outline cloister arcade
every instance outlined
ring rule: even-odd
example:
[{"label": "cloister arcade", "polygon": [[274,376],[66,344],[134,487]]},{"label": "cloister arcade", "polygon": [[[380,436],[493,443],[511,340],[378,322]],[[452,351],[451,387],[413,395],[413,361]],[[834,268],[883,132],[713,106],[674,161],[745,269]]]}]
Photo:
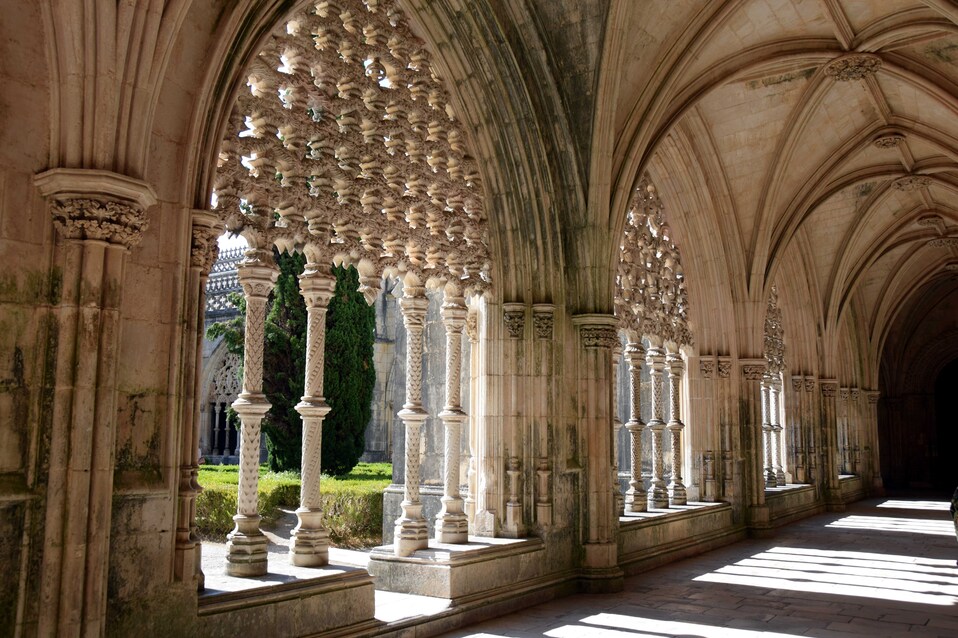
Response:
[{"label": "cloister arcade", "polygon": [[[15,636],[432,635],[575,591],[619,592],[626,576],[751,537],[771,537],[781,526],[893,489],[942,490],[958,480],[941,446],[954,441],[952,400],[958,344],[958,14],[947,0],[728,0],[235,0],[47,0],[4,3],[0,32],[0,389],[0,553],[0,628]],[[322,423],[330,409],[322,388],[325,317],[338,264],[354,265],[368,303],[386,287],[397,297],[405,339],[401,507],[382,542],[357,564],[331,544],[320,513]],[[261,528],[257,486],[265,412],[263,347],[266,307],[277,273],[273,250],[307,256],[299,282],[310,320],[304,371],[302,491],[288,556],[271,551]],[[247,309],[244,356],[202,371],[206,292],[224,284],[213,270],[224,231],[248,242],[234,258]],[[224,556],[211,562],[195,527],[199,456],[203,450],[240,461],[237,512]],[[377,591],[443,600],[441,611],[384,619],[376,613]],[[421,466],[426,444],[443,452],[425,471],[442,484],[436,515],[425,515]],[[442,408],[430,410],[423,400],[424,356],[443,362],[427,369],[442,392]],[[430,298],[439,300],[443,337],[428,341],[424,328]],[[236,441],[224,421],[228,402],[241,422]]]}]

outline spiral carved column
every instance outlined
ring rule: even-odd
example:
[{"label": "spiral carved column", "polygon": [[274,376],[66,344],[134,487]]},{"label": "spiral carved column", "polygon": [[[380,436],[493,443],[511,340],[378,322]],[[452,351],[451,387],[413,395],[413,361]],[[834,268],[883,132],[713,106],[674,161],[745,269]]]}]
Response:
[{"label": "spiral carved column", "polygon": [[422,374],[423,334],[428,300],[420,283],[407,278],[399,305],[402,314],[408,341],[406,368],[406,402],[398,414],[405,427],[404,488],[404,497],[401,504],[402,515],[395,523],[394,550],[397,556],[407,556],[428,546],[428,525],[422,514],[422,506],[420,498],[420,455],[422,426],[428,416],[422,405]]},{"label": "spiral carved column", "polygon": [[779,405],[780,407],[780,381],[776,378],[769,384],[769,402],[772,448],[772,468],[775,475],[776,485],[780,487],[786,485],[786,477],[782,465],[782,437],[783,427],[781,423]]},{"label": "spiral carved column", "polygon": [[629,367],[630,395],[630,419],[625,426],[630,435],[630,456],[631,462],[629,487],[626,493],[626,510],[633,512],[645,512],[647,505],[646,501],[647,496],[643,483],[641,472],[642,456],[642,448],[641,435],[646,425],[641,419],[641,399],[640,390],[641,386],[640,367],[645,357],[645,350],[640,342],[629,342],[625,350],[625,357]]},{"label": "spiral carved column", "polygon": [[270,251],[254,248],[247,251],[238,268],[239,281],[243,288],[247,306],[244,353],[244,368],[242,392],[232,405],[241,421],[239,484],[234,530],[228,535],[226,573],[235,576],[256,576],[265,574],[267,569],[267,539],[259,529],[258,498],[258,478],[260,451],[261,421],[271,406],[262,391],[264,336],[267,300],[279,273]]},{"label": "spiral carved column", "polygon": [[670,505],[687,505],[687,495],[682,476],[682,464],[683,459],[681,441],[682,433],[685,427],[680,417],[680,405],[681,379],[684,368],[684,364],[681,354],[675,352],[668,354],[667,359],[669,371],[668,373],[670,390],[670,408],[671,416],[667,427],[670,433],[672,461],[672,468],[671,481],[668,487]]},{"label": "spiral carved column", "polygon": [[773,488],[777,486],[777,482],[774,469],[772,463],[772,427],[770,419],[770,383],[767,377],[762,381],[761,390],[762,422],[763,446],[763,454],[764,460],[763,465],[764,483],[766,488]]},{"label": "spiral carved column", "polygon": [[312,567],[328,564],[329,533],[323,525],[322,514],[322,500],[320,483],[323,421],[331,409],[323,397],[324,374],[325,327],[328,306],[335,290],[336,280],[328,266],[308,262],[300,278],[300,289],[307,307],[307,338],[304,395],[295,408],[303,419],[302,463],[300,505],[296,511],[298,523],[292,532],[290,551],[290,561],[293,565]]},{"label": "spiral carved column", "polygon": [[650,369],[652,389],[651,418],[646,427],[651,432],[652,448],[652,474],[647,499],[648,508],[667,508],[669,503],[668,493],[663,475],[663,448],[665,423],[662,418],[663,414],[663,390],[665,359],[665,351],[661,346],[661,341],[652,340],[652,346],[648,349],[646,362]]},{"label": "spiral carved column", "polygon": [[445,427],[444,468],[444,493],[441,499],[441,508],[435,523],[437,541],[447,543],[467,543],[468,524],[459,490],[460,456],[460,430],[467,417],[461,406],[462,335],[468,312],[463,299],[458,292],[447,289],[447,295],[441,309],[441,315],[446,332],[446,402],[443,410],[439,415]]}]

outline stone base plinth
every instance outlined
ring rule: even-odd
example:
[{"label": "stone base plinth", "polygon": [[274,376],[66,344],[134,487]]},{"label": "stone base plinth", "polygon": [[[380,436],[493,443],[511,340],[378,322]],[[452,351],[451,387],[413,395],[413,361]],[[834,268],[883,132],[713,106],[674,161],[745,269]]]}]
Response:
[{"label": "stone base plinth", "polygon": [[201,593],[198,603],[198,635],[223,638],[244,635],[279,636],[303,636],[329,633],[355,635],[366,635],[383,624],[375,619],[375,598],[372,579],[364,569],[338,566],[318,569],[303,569],[285,564],[286,560],[278,559],[271,572],[257,579],[212,575],[207,577],[207,588]]},{"label": "stone base plinth", "polygon": [[470,536],[468,544],[459,545],[430,542],[429,547],[415,552],[409,556],[395,556],[393,545],[386,545],[372,549],[368,566],[369,573],[376,579],[376,589],[451,599],[456,605],[500,593],[518,585],[526,586],[550,573],[541,539],[511,539],[478,537]]}]

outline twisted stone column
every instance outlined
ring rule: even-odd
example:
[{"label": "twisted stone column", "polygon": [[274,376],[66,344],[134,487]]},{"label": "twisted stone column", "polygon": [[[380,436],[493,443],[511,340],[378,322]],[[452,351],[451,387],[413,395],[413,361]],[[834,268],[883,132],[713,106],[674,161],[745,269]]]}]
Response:
[{"label": "twisted stone column", "polygon": [[300,276],[300,290],[307,308],[307,335],[304,394],[295,408],[302,418],[303,424],[300,504],[296,511],[298,523],[291,533],[290,562],[294,565],[308,567],[322,566],[328,563],[329,534],[323,524],[321,487],[320,487],[323,420],[331,409],[324,399],[324,357],[327,308],[335,290],[336,280],[327,264],[312,263],[312,258]]},{"label": "twisted stone column", "polygon": [[460,454],[460,430],[467,417],[461,406],[462,335],[468,312],[460,292],[447,287],[445,300],[441,308],[441,315],[446,332],[446,402],[443,410],[439,415],[445,427],[444,468],[444,493],[441,499],[441,508],[435,523],[437,541],[445,543],[467,543],[468,524],[459,490]]},{"label": "twisted stone column", "polygon": [[682,475],[683,456],[682,454],[681,437],[685,426],[680,417],[680,405],[681,379],[684,368],[684,364],[681,354],[677,352],[670,352],[667,356],[669,372],[668,373],[670,389],[670,420],[667,427],[669,431],[671,441],[672,467],[671,481],[668,487],[670,505],[685,505],[687,501],[686,487],[683,482]]},{"label": "twisted stone column", "polygon": [[258,498],[258,478],[260,451],[261,421],[271,406],[262,392],[264,337],[267,301],[279,273],[270,250],[250,248],[238,267],[238,278],[243,289],[247,307],[244,348],[244,368],[242,392],[232,405],[241,421],[240,463],[235,528],[228,536],[226,572],[231,576],[262,576],[267,570],[267,539],[259,529]]},{"label": "twisted stone column", "polygon": [[651,398],[651,418],[646,427],[651,432],[652,450],[652,474],[647,499],[648,508],[667,508],[669,503],[667,487],[663,477],[663,438],[665,423],[662,418],[663,414],[663,390],[665,359],[665,351],[661,346],[661,340],[651,340],[651,345],[648,350],[646,362],[650,369],[652,389]]},{"label": "twisted stone column", "polygon": [[763,465],[764,483],[766,488],[773,488],[777,486],[777,482],[774,469],[772,465],[772,427],[770,419],[770,389],[769,380],[766,376],[761,385],[761,399],[762,421],[763,445],[763,454],[764,460]]},{"label": "twisted stone column", "polygon": [[618,463],[620,447],[619,438],[623,425],[618,412],[618,395],[620,366],[619,361],[622,354],[621,344],[617,341],[613,347],[612,354],[613,369],[612,376],[613,400],[613,435],[612,458],[612,485],[616,516],[624,514],[625,501],[619,481],[619,468]]},{"label": "twisted stone column", "polygon": [[647,507],[647,495],[645,491],[641,474],[642,454],[642,446],[641,435],[646,426],[641,417],[641,370],[640,366],[646,354],[641,342],[629,342],[625,350],[625,357],[629,367],[630,397],[630,417],[628,422],[625,426],[630,436],[630,458],[631,462],[629,487],[626,493],[626,505],[627,511],[636,512],[645,512]]},{"label": "twisted stone column", "polygon": [[408,275],[404,283],[403,295],[399,303],[407,336],[406,385],[406,402],[398,414],[405,427],[404,486],[404,498],[401,504],[402,516],[395,521],[394,550],[397,556],[408,556],[417,550],[428,547],[428,525],[422,514],[422,505],[420,499],[420,455],[422,426],[428,416],[422,405],[422,374],[423,334],[428,301],[418,279]]},{"label": "twisted stone column", "polygon": [[776,486],[786,486],[786,479],[782,465],[781,465],[782,453],[781,447],[783,427],[780,420],[780,387],[777,377],[769,386],[769,401],[772,448],[772,468],[775,475]]}]

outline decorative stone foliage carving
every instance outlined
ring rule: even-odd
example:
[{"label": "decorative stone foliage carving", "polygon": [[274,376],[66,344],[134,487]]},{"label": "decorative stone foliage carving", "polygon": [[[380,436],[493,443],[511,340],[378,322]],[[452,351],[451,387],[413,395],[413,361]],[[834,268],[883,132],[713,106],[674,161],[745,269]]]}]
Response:
[{"label": "decorative stone foliage carving", "polygon": [[241,390],[241,384],[239,371],[241,363],[241,359],[238,355],[227,353],[224,358],[221,366],[213,376],[209,396],[210,403],[230,403],[235,400]]},{"label": "decorative stone foliage carving", "polygon": [[504,305],[504,309],[503,313],[506,330],[510,338],[514,339],[518,339],[522,337],[524,331],[525,321],[525,307],[523,304],[509,303]]},{"label": "decorative stone foliage carving", "polygon": [[549,340],[553,339],[554,313],[554,306],[550,304],[535,304],[533,307],[533,321],[536,339]]},{"label": "decorative stone foliage carving", "polygon": [[704,379],[712,379],[715,371],[715,361],[712,359],[700,359],[700,373]]},{"label": "decorative stone foliage carving", "polygon": [[845,81],[860,80],[877,72],[882,67],[882,61],[877,55],[866,53],[853,53],[838,58],[828,63],[824,68],[825,75],[838,81]]},{"label": "decorative stone foliage carving", "polygon": [[939,215],[933,214],[925,215],[918,218],[915,223],[919,226],[926,227],[935,227],[942,223],[942,219]]},{"label": "decorative stone foliage carving", "polygon": [[793,376],[791,379],[792,387],[794,392],[800,392],[803,388],[803,378],[800,376]]},{"label": "decorative stone foliage carving", "polygon": [[880,392],[878,391],[870,390],[865,392],[867,399],[869,404],[874,405],[878,403],[880,396]]},{"label": "decorative stone foliage carving", "polygon": [[928,242],[928,246],[939,248],[954,248],[958,247],[958,236],[951,236],[949,237],[940,237],[933,239]]},{"label": "decorative stone foliage carving", "polygon": [[949,263],[948,263],[943,266],[944,270],[952,272],[958,272],[958,262],[951,262]]},{"label": "decorative stone foliage carving", "polygon": [[204,273],[209,273],[217,259],[219,254],[219,248],[217,239],[218,235],[218,229],[194,225],[192,229],[191,252],[191,266],[197,267]]},{"label": "decorative stone foliage carving", "polygon": [[145,211],[131,205],[118,202],[76,198],[54,201],[52,208],[52,213],[55,227],[60,234],[67,239],[82,240],[86,239],[103,241],[131,248],[139,243],[148,224]]},{"label": "decorative stone foliage carving", "polygon": [[827,398],[831,398],[835,397],[838,389],[837,383],[832,381],[822,381],[820,384],[821,391],[823,396]]},{"label": "decorative stone foliage carving", "polygon": [[774,375],[782,374],[785,368],[784,341],[784,329],[782,323],[782,313],[777,304],[778,299],[777,288],[773,285],[770,291],[768,299],[764,327],[764,351],[763,355],[768,365],[768,372]]},{"label": "decorative stone foliage carving", "polygon": [[892,184],[893,188],[899,191],[906,192],[914,191],[931,185],[932,179],[926,175],[909,175],[896,179]]},{"label": "decorative stone foliage carving", "polygon": [[804,388],[806,392],[813,392],[815,387],[815,379],[812,377],[806,377],[804,383]]},{"label": "decorative stone foliage carving", "polygon": [[892,134],[883,135],[876,138],[872,143],[878,148],[883,149],[896,148],[904,141],[905,137],[903,134],[897,133],[890,133]]},{"label": "decorative stone foliage carving", "polygon": [[745,379],[751,381],[762,380],[766,372],[766,366],[759,364],[746,364],[742,366],[742,372]]},{"label": "decorative stone foliage carving", "polygon": [[720,358],[717,363],[718,374],[720,378],[729,378],[731,372],[732,362],[728,359],[724,359]]},{"label": "decorative stone foliage carving", "polygon": [[362,291],[372,302],[383,275],[415,275],[421,282],[455,281],[471,294],[488,287],[490,266],[479,174],[440,78],[432,66],[425,45],[412,31],[396,1],[326,0],[309,3],[274,32],[248,69],[247,88],[238,98],[222,144],[214,188],[216,209],[231,231],[249,235],[250,226],[282,250],[299,250],[308,240],[323,260],[357,265]]},{"label": "decorative stone foliage carving", "polygon": [[624,328],[641,335],[654,335],[681,345],[692,344],[692,337],[688,325],[688,296],[678,249],[672,241],[669,227],[665,220],[664,207],[647,173],[640,182],[634,193],[622,239],[620,257],[616,275],[615,313]]},{"label": "decorative stone foliage carving", "polygon": [[587,348],[611,348],[618,344],[618,338],[617,331],[613,326],[599,325],[583,325],[580,329],[583,345]]}]

